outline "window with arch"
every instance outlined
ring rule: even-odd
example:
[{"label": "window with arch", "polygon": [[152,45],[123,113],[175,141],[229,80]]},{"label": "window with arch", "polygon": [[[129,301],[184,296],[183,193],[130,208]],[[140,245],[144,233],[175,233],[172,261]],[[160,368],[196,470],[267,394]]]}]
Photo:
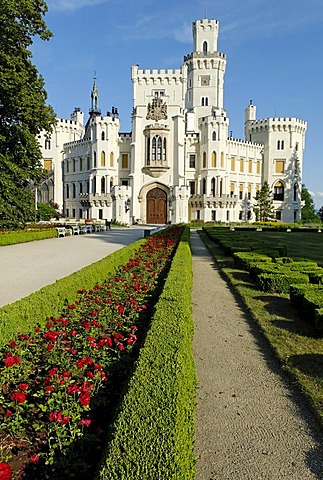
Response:
[{"label": "window with arch", "polygon": [[203,168],[206,168],[206,162],[207,164],[206,159],[206,152],[203,152]]},{"label": "window with arch", "polygon": [[216,191],[216,179],[213,177],[211,180],[211,194],[214,198],[215,197]]},{"label": "window with arch", "polygon": [[66,198],[69,199],[70,195],[70,191],[69,184],[66,184]]},{"label": "window with arch", "polygon": [[273,198],[274,200],[283,201],[284,199],[284,186],[282,182],[281,181],[277,181],[274,186]]},{"label": "window with arch", "polygon": [[216,153],[214,150],[212,153],[212,159],[211,164],[214,169],[217,165],[216,166],[217,162],[217,158]]},{"label": "window with arch", "polygon": [[219,193],[221,197],[223,194],[223,180],[221,177],[219,187]]},{"label": "window with arch", "polygon": [[103,175],[101,178],[101,193],[105,193],[105,184],[106,186],[105,178]]},{"label": "window with arch", "polygon": [[74,183],[72,184],[73,198],[77,197],[76,196],[76,184]]},{"label": "window with arch", "polygon": [[284,140],[278,140],[277,143],[277,150],[284,150]]},{"label": "window with arch", "polygon": [[201,97],[201,106],[208,106],[208,97]]},{"label": "window with arch", "polygon": [[297,201],[298,193],[298,184],[294,184],[293,191],[293,200],[294,202]]},{"label": "window with arch", "polygon": [[206,41],[204,41],[203,44],[203,53],[206,54],[207,54],[208,50],[208,45]]},{"label": "window with arch", "polygon": [[79,184],[79,193],[82,194],[83,192],[83,184],[81,181]]},{"label": "window with arch", "polygon": [[206,187],[206,178],[203,178],[202,183],[202,194],[205,195],[207,190]]},{"label": "window with arch", "polygon": [[114,167],[114,156],[113,152],[110,152],[110,167]]},{"label": "window with arch", "polygon": [[47,150],[51,149],[51,142],[49,138],[46,138],[45,141],[45,149]]},{"label": "window with arch", "polygon": [[95,151],[93,155],[94,159],[93,157],[94,168],[96,168],[97,164],[96,152]]},{"label": "window with arch", "polygon": [[223,168],[224,168],[224,152],[221,152],[220,167]]},{"label": "window with arch", "polygon": [[104,151],[102,151],[101,154],[101,167],[105,167],[106,163],[106,156]]},{"label": "window with arch", "polygon": [[73,172],[76,172],[76,161],[74,158],[72,162],[74,163],[72,163],[73,165]]},{"label": "window with arch", "polygon": [[103,130],[101,133],[101,140],[103,140],[104,142],[105,138],[105,133]]},{"label": "window with arch", "polygon": [[216,141],[217,139],[216,131],[213,131],[212,134],[212,141]]}]

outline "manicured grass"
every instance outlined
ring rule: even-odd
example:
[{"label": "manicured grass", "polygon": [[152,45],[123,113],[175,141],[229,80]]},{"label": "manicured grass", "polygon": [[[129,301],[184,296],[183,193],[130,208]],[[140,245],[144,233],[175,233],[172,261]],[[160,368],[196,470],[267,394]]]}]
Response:
[{"label": "manicured grass", "polygon": [[[259,291],[251,280],[248,272],[238,269],[234,264],[233,257],[225,256],[218,246],[202,231],[201,236],[203,240],[216,260],[222,272],[238,293],[253,317],[258,324],[271,345],[275,353],[280,360],[283,368],[287,370],[296,380],[309,399],[323,424],[323,339],[319,337],[314,327],[304,322],[290,301],[288,294],[276,294]],[[320,234],[303,233],[270,233],[254,232],[258,239],[258,234],[266,236],[266,241],[271,238],[274,246],[279,236],[281,242],[288,242],[288,255],[307,256],[317,261],[323,261],[323,252],[319,252],[317,244],[323,240]]]},{"label": "manicured grass", "polygon": [[323,267],[323,233],[299,232],[268,232],[244,231],[243,234],[252,240],[264,241],[272,244],[274,249],[276,244],[285,244],[287,248],[287,256],[307,257],[317,262]]},{"label": "manicured grass", "polygon": [[30,241],[40,240],[57,237],[57,232],[55,227],[50,229],[35,231],[22,231],[4,232],[0,232],[0,246],[4,246],[16,244],[21,243],[32,242]]}]

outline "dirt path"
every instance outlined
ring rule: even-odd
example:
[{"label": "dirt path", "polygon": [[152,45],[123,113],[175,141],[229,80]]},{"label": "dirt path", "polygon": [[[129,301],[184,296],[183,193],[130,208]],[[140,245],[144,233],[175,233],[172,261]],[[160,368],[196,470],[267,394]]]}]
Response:
[{"label": "dirt path", "polygon": [[278,480],[283,479],[294,480],[323,479],[323,455],[322,432],[298,391],[280,370],[277,362],[253,321],[246,314],[219,272],[198,234],[194,230],[191,234],[193,258],[193,312],[196,328],[194,340],[194,352],[199,383],[196,419],[196,454],[198,458],[196,480]]}]

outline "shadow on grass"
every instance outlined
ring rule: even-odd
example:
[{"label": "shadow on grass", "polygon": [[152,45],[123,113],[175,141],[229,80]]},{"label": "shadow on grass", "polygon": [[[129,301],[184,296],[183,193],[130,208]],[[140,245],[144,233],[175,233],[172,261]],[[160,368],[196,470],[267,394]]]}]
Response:
[{"label": "shadow on grass", "polygon": [[318,380],[323,380],[323,354],[313,354],[307,353],[305,354],[294,355],[288,358],[288,364],[296,368],[302,373]]}]

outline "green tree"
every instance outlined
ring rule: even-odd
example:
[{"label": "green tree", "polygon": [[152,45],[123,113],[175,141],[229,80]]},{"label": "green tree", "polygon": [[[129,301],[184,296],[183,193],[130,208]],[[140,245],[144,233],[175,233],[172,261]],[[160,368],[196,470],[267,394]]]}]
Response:
[{"label": "green tree", "polygon": [[255,199],[257,203],[254,207],[254,211],[256,216],[256,221],[262,221],[260,222],[271,220],[273,217],[273,197],[269,185],[267,181],[265,181],[261,189],[257,193]]},{"label": "green tree", "polygon": [[320,220],[318,215],[317,214],[316,215],[314,202],[308,190],[304,184],[302,184],[301,199],[304,204],[301,209],[301,219],[302,223],[315,223],[319,221]]},{"label": "green tree", "polygon": [[323,206],[321,206],[318,212],[318,216],[320,217],[322,223],[323,221]]},{"label": "green tree", "polygon": [[0,0],[0,152],[0,226],[15,226],[35,218],[34,194],[31,189],[31,185],[37,186],[43,175],[43,170],[40,163],[41,153],[37,137],[41,130],[50,131],[52,125],[55,121],[55,116],[52,108],[46,105],[47,95],[44,88],[44,81],[31,61],[32,54],[29,48],[33,42],[33,37],[37,36],[46,41],[51,37],[51,33],[47,28],[43,18],[47,10],[46,3],[42,0]]}]

